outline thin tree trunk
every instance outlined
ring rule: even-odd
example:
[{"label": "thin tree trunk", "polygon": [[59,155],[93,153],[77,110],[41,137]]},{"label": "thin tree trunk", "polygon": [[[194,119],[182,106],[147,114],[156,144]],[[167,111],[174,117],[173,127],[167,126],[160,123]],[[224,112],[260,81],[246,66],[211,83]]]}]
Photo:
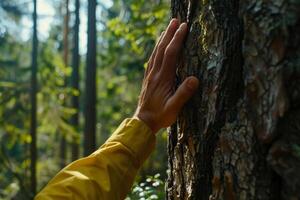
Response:
[{"label": "thin tree trunk", "polygon": [[[65,9],[64,21],[63,38],[63,59],[65,67],[68,67],[69,48],[69,43],[68,39],[69,33],[69,0],[66,0],[65,3],[64,7]],[[65,167],[66,163],[67,146],[66,135],[64,134],[61,135],[60,150],[60,164],[61,168]],[[67,79],[65,79],[65,86],[67,86]],[[66,101],[65,104],[67,103]]]},{"label": "thin tree trunk", "polygon": [[64,21],[63,38],[63,59],[65,67],[69,66],[68,65],[69,49],[69,42],[68,38],[69,34],[69,15],[70,17],[69,8],[69,0],[65,0],[65,7],[64,5],[65,10]]},{"label": "thin tree trunk", "polygon": [[171,0],[172,16],[188,22],[190,29],[185,45],[183,56],[178,67],[178,83],[182,82],[188,75],[195,75],[200,79],[201,85],[197,93],[190,102],[186,105],[178,119],[177,123],[170,128],[168,149],[170,170],[167,188],[167,199],[275,199],[296,199],[300,197],[300,160],[300,91],[299,87],[300,79],[299,60],[300,50],[299,17],[300,5],[299,1],[286,0],[276,1],[240,1],[236,0],[222,1],[209,0],[205,1],[187,0]]},{"label": "thin tree trunk", "polygon": [[35,195],[36,191],[37,182],[36,177],[36,169],[37,155],[36,134],[36,129],[37,123],[36,116],[37,100],[36,102],[37,84],[37,61],[38,51],[37,53],[38,48],[37,27],[37,1],[33,0],[33,30],[32,47],[32,51],[31,82],[31,115],[30,132],[31,136],[30,151],[30,156],[31,162],[30,166],[31,178],[31,189],[32,195]]},{"label": "thin tree trunk", "polygon": [[[79,65],[80,61],[79,48],[79,33],[80,17],[79,13],[80,9],[80,2],[79,0],[75,0],[75,24],[73,30],[73,46],[72,65],[71,86],[73,89],[79,92]],[[72,98],[72,107],[78,111],[71,117],[71,123],[76,130],[77,134],[78,133],[79,127],[79,96],[77,95],[73,95]],[[77,135],[73,137],[72,142],[72,159],[73,161],[77,159],[79,155],[79,136]]]},{"label": "thin tree trunk", "polygon": [[85,119],[84,140],[84,155],[87,156],[95,150],[96,146],[96,106],[96,41],[97,43],[96,34],[96,0],[88,0],[88,40],[87,49],[86,72],[86,79],[85,84],[86,90],[85,88],[86,93],[85,104]]}]

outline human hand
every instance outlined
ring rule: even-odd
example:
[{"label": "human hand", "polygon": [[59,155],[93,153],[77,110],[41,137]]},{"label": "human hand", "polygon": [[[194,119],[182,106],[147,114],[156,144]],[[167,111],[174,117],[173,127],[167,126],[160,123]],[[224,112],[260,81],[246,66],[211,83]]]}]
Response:
[{"label": "human hand", "polygon": [[181,49],[184,40],[187,32],[187,24],[185,23],[179,24],[178,19],[172,19],[166,30],[161,34],[160,38],[153,51],[148,62],[148,65],[145,73],[141,92],[138,107],[134,116],[145,122],[155,134],[160,128],[167,127],[174,123],[183,106],[195,92],[199,84],[199,82],[197,78],[193,76],[187,77],[175,92],[175,87],[176,65]]}]

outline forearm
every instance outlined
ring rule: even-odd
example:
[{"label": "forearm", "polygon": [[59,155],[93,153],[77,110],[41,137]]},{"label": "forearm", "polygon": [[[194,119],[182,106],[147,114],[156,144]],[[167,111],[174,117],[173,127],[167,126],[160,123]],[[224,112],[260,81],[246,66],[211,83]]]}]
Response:
[{"label": "forearm", "polygon": [[35,199],[55,199],[59,198],[68,199],[124,199],[131,187],[138,170],[145,160],[150,154],[154,148],[155,142],[155,136],[148,127],[142,121],[135,119],[126,119],[106,142],[104,145],[88,157],[73,162],[56,175]]}]

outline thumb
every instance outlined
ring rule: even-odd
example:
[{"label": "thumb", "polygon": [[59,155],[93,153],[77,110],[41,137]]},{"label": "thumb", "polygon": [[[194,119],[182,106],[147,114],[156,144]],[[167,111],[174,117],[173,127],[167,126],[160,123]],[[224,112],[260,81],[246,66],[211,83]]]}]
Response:
[{"label": "thumb", "polygon": [[196,77],[192,76],[191,76],[187,78],[186,78],[182,84],[179,87],[175,93],[169,100],[169,104],[171,111],[175,113],[179,113],[182,108],[187,101],[191,98],[196,91],[198,87],[199,83],[199,81]]}]

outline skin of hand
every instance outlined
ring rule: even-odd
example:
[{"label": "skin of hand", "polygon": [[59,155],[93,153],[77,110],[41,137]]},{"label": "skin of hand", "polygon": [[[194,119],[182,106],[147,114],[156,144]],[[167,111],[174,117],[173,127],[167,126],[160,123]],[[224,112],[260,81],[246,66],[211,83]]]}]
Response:
[{"label": "skin of hand", "polygon": [[182,46],[187,33],[187,23],[181,23],[181,25],[177,19],[172,19],[166,30],[161,35],[150,57],[145,73],[141,92],[137,109],[134,115],[135,116],[144,122],[149,126],[153,133],[155,133],[162,128],[167,127],[174,123],[179,113],[186,102],[191,98],[198,88],[199,80],[193,76],[187,77],[175,92],[175,84],[177,60],[180,55]]}]

